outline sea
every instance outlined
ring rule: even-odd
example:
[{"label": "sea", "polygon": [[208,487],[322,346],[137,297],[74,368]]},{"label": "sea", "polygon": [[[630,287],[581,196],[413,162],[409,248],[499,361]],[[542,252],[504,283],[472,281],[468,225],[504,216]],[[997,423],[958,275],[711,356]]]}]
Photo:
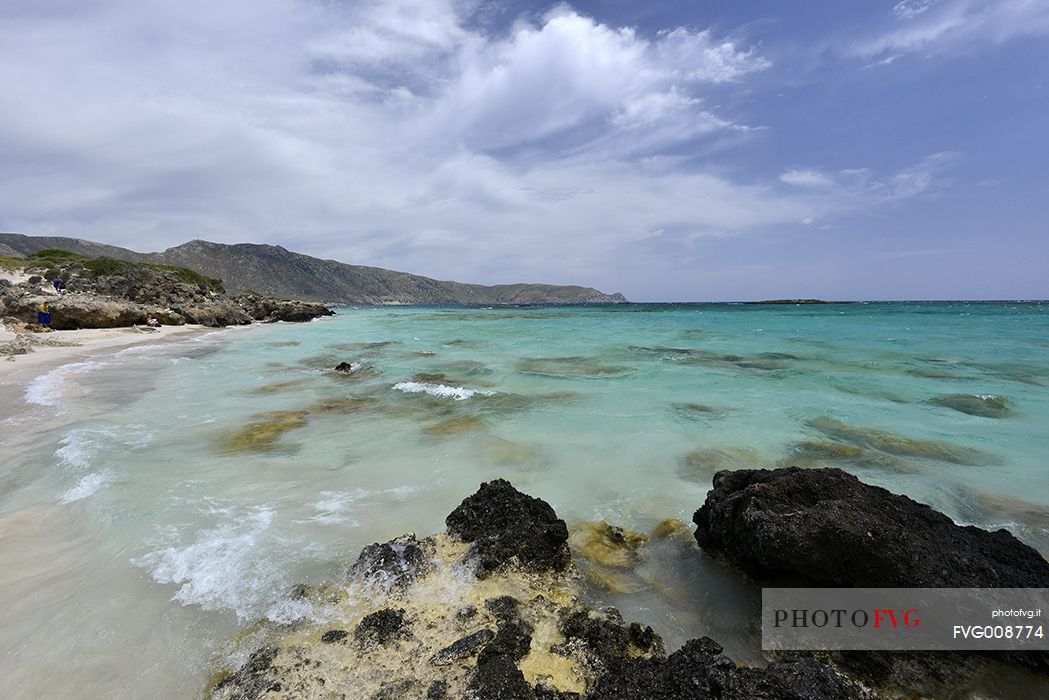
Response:
[{"label": "sea", "polygon": [[[931,505],[960,523],[1005,530],[1049,556],[1049,303],[927,302],[796,305],[692,304],[496,307],[346,307],[314,323],[255,325],[124,350],[54,369],[33,380],[0,426],[0,697],[198,698],[210,674],[227,662],[235,639],[258,620],[289,622],[311,613],[287,595],[296,584],[338,581],[363,546],[409,532],[425,535],[443,530],[445,516],[482,482],[499,477],[550,503],[571,528],[600,521],[646,534],[669,519],[689,525],[719,469],[839,466],[866,481]],[[653,626],[672,651],[689,638],[709,634],[742,662],[764,664],[755,621],[761,590],[698,550],[687,533],[673,545],[653,546],[638,567],[613,581],[585,578],[588,603],[618,606],[625,618]]]}]

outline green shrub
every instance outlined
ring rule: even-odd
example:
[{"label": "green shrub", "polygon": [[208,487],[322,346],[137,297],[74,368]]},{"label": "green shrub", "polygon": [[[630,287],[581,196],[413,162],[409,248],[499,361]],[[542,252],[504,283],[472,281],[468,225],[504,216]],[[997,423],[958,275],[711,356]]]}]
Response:
[{"label": "green shrub", "polygon": [[148,264],[144,266],[157,271],[171,274],[181,281],[187,284],[196,285],[211,291],[221,292],[225,291],[221,280],[205,276],[191,269],[172,265],[158,264]]},{"label": "green shrub", "polygon": [[88,256],[83,255],[60,249],[43,249],[30,254],[26,258],[26,262],[50,266],[60,266],[82,261],[89,260]]}]

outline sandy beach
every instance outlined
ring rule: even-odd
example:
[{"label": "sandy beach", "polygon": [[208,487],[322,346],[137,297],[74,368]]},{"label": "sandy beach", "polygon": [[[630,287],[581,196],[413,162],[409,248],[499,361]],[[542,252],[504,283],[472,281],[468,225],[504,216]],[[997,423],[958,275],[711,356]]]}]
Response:
[{"label": "sandy beach", "polygon": [[18,339],[27,339],[32,345],[30,351],[23,354],[0,354],[0,419],[18,411],[26,386],[36,377],[62,365],[79,362],[111,352],[134,346],[152,344],[175,338],[185,338],[217,330],[199,325],[185,325],[146,329],[140,327],[55,331],[48,333],[16,333],[6,328],[0,329],[0,347],[8,347]]}]

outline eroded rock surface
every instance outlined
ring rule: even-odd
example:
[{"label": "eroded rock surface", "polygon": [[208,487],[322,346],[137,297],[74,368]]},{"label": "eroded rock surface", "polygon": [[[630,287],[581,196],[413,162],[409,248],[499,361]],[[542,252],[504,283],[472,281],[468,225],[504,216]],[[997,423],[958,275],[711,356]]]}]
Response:
[{"label": "eroded rock surface", "polygon": [[788,585],[890,587],[1049,587],[1049,562],[1005,530],[990,532],[972,526],[962,527],[931,507],[866,483],[839,469],[810,469],[789,468],[772,470],[719,471],[703,506],[695,513],[696,539],[702,549],[727,560],[758,581]]},{"label": "eroded rock surface", "polygon": [[[1037,588],[1049,586],[1049,563],[1035,550],[1004,530],[991,532],[971,526],[959,526],[942,513],[906,497],[864,483],[838,468],[806,469],[795,468],[719,472],[703,506],[695,513],[696,539],[702,549],[730,563],[760,583],[785,586],[840,587],[942,587]],[[847,651],[831,655],[836,663],[892,696],[901,695],[937,697],[955,693],[959,683],[978,674],[1002,673],[1015,677],[1021,665],[1042,674],[1049,673],[1049,654],[1042,652],[991,653]],[[1001,672],[1001,664],[1012,665]]]},{"label": "eroded rock surface", "polygon": [[446,519],[448,533],[470,544],[470,554],[478,559],[475,570],[478,578],[483,578],[500,569],[513,565],[534,573],[563,571],[569,566],[568,530],[564,521],[559,519],[548,503],[519,492],[507,481],[501,479],[483,483],[478,492],[464,500]]}]

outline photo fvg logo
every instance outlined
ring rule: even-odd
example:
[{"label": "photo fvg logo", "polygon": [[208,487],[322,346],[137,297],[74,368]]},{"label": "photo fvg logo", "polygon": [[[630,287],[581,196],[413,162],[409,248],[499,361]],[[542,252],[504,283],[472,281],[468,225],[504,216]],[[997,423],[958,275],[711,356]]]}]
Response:
[{"label": "photo fvg logo", "polygon": [[916,609],[875,608],[870,610],[864,609],[846,609],[778,608],[773,610],[773,627],[778,628],[824,628],[829,626],[837,628],[850,627],[861,629],[895,629],[917,628],[921,626],[920,610]]},{"label": "photo fvg logo", "polygon": [[1049,650],[1049,635],[1045,634],[1042,611],[1049,610],[1049,588],[1010,589],[962,588],[936,589],[862,588],[767,588],[762,588],[762,648],[771,651],[798,649],[843,650]]}]

